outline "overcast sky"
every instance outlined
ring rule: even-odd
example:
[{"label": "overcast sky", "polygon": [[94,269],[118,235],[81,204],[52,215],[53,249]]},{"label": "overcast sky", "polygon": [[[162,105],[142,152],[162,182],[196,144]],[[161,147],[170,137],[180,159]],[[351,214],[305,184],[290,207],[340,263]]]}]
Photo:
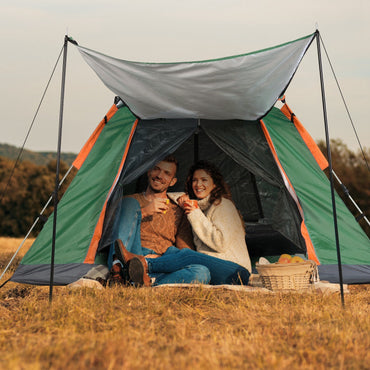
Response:
[{"label": "overcast sky", "polygon": [[[163,62],[201,60],[246,53],[287,42],[312,33],[318,27],[337,76],[362,145],[370,148],[369,116],[367,110],[370,103],[370,0],[315,0],[253,1],[231,0],[134,0],[100,0],[2,0],[0,4],[1,78],[0,103],[0,142],[18,146],[22,145],[63,44],[65,33],[74,38],[81,45],[121,59],[149,62]],[[68,55],[62,150],[77,153],[113,102],[114,94],[107,89],[84,61],[75,47],[69,43]],[[316,44],[312,44],[286,93],[287,102],[316,141],[325,137],[321,101]],[[56,151],[59,113],[61,65],[60,61],[26,145],[27,149],[42,151]],[[355,135],[326,59],[323,59],[330,138],[340,138],[352,149],[359,149]]]}]

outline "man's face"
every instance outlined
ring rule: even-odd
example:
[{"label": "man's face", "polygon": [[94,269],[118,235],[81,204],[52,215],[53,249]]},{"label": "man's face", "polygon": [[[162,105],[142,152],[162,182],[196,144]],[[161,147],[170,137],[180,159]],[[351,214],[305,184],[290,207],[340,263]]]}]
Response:
[{"label": "man's face", "polygon": [[175,176],[176,174],[176,164],[169,162],[161,161],[155,165],[152,169],[148,171],[148,178],[149,186],[153,192],[158,193],[166,192],[169,187],[174,185],[177,180]]}]

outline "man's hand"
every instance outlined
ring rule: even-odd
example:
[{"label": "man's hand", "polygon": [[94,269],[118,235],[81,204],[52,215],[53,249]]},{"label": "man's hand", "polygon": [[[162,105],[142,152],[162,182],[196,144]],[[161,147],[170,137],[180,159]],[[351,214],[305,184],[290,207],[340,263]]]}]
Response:
[{"label": "man's hand", "polygon": [[154,198],[148,205],[142,208],[141,207],[142,217],[144,218],[153,215],[157,213],[166,213],[169,208],[168,203],[169,205],[169,199],[167,198]]}]

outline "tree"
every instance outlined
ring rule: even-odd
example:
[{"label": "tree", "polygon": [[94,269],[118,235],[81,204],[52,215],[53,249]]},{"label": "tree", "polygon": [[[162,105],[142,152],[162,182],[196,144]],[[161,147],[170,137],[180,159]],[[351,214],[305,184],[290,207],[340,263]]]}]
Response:
[{"label": "tree", "polygon": [[[333,170],[337,175],[366,217],[369,219],[370,215],[370,172],[366,164],[363,154],[360,150],[356,152],[351,150],[339,139],[332,139],[330,143]],[[335,183],[335,188],[347,206],[355,217],[359,216],[359,212],[347,196],[344,190],[336,180]],[[367,234],[370,237],[370,228],[363,218],[359,222]],[[319,141],[318,145],[323,153],[327,157],[326,143],[323,141]],[[364,148],[364,154],[367,161],[370,157],[370,148]],[[327,176],[329,172],[326,170]]]},{"label": "tree", "polygon": [[[49,162],[47,166],[39,166],[27,161],[20,162],[14,172],[12,178],[10,176],[14,166],[14,161],[0,157],[0,194],[2,195],[0,207],[0,235],[16,237],[20,237],[25,235],[54,191],[55,187],[55,173],[56,161]],[[61,161],[60,170],[60,181],[68,169],[66,164]],[[74,177],[70,175],[60,190],[60,197]],[[32,234],[36,236],[43,226],[39,221]],[[50,215],[53,209],[52,203],[46,210],[44,214],[46,217]],[[10,179],[10,182],[7,191],[4,193],[6,185]]]}]

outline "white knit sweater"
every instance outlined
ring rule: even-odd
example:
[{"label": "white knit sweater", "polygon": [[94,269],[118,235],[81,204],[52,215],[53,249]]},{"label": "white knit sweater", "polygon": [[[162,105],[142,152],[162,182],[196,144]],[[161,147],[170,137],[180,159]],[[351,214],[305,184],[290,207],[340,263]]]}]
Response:
[{"label": "white knit sweater", "polygon": [[[199,208],[186,215],[192,227],[194,238],[194,243],[198,252],[234,262],[244,267],[251,272],[251,263],[245,239],[245,232],[238,212],[232,201],[222,198],[220,203],[216,205],[209,203],[209,197],[198,201]],[[182,193],[168,193],[168,196],[175,201]]]}]

